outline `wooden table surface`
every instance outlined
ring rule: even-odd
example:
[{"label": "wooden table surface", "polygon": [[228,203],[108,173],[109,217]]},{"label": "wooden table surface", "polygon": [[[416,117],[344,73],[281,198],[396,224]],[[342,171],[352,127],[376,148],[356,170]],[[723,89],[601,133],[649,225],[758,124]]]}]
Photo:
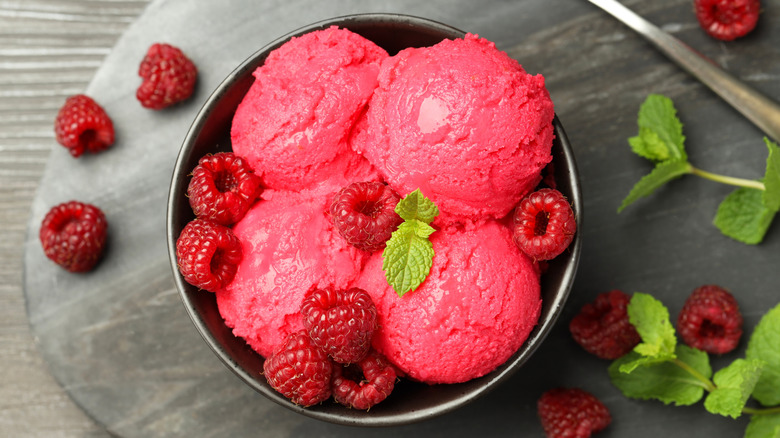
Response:
[{"label": "wooden table surface", "polygon": [[126,28],[140,15],[148,4],[148,0],[103,0],[93,1],[71,0],[2,0],[0,4],[0,384],[0,436],[15,437],[33,436],[52,437],[109,436],[106,432],[76,406],[51,375],[34,344],[27,317],[22,285],[23,246],[32,202],[54,141],[53,121],[66,96],[83,92],[96,71]]},{"label": "wooden table surface", "polygon": [[[702,167],[737,176],[759,177],[765,155],[760,133],[708,90],[681,71],[626,28],[582,0],[495,0],[485,9],[482,2],[459,2],[461,10],[442,10],[443,1],[399,0],[395,2],[319,2],[300,0],[265,0],[251,4],[269,15],[243,18],[252,26],[264,19],[269,38],[290,31],[312,17],[327,16],[332,10],[379,5],[393,11],[407,7],[417,15],[447,21],[466,30],[484,33],[534,72],[544,71],[554,102],[574,148],[583,182],[586,217],[583,259],[574,292],[560,321],[566,321],[597,293],[614,288],[658,294],[675,312],[691,288],[710,281],[741,289],[748,331],[770,305],[777,303],[779,225],[775,224],[763,246],[749,247],[723,238],[711,224],[712,215],[727,189],[688,178],[617,217],[615,209],[632,184],[648,170],[647,163],[631,154],[625,140],[636,132],[636,110],[648,92],[660,92],[676,97],[691,143],[689,153]],[[53,119],[67,96],[84,92],[120,37],[145,11],[151,0],[0,0],[0,245],[0,437],[110,437],[108,430],[127,430],[127,435],[149,436],[142,421],[119,424],[111,417],[107,429],[84,413],[52,376],[58,375],[43,358],[33,334],[55,330],[38,319],[28,319],[28,308],[41,309],[40,302],[26,299],[23,274],[28,225],[45,175],[52,185],[51,150],[64,154],[54,140]],[[532,406],[539,390],[550,385],[584,385],[609,398],[604,401],[617,412],[614,426],[603,436],[732,436],[744,429],[745,419],[708,418],[701,407],[687,409],[668,407],[656,402],[628,401],[612,387],[605,375],[605,365],[586,354],[572,342],[562,322],[528,366],[532,373],[544,372],[536,383],[517,377],[487,401],[449,416],[460,434],[474,435],[486,418],[469,421],[499,405],[520,404],[509,411],[491,411],[507,430],[515,431],[510,415],[539,433]],[[776,98],[780,97],[780,54],[777,49],[780,0],[765,0],[760,33],[740,44],[719,43],[705,36],[692,19],[688,0],[623,0],[626,5],[655,20],[746,81]],[[344,430],[303,421],[274,436],[343,436]],[[204,356],[198,358],[219,370],[211,380],[237,385],[200,342]],[[435,436],[444,420],[405,430],[407,436]],[[186,0],[188,11],[198,11],[198,4],[216,8],[214,0]],[[161,435],[176,436],[175,421],[169,429],[160,422]],[[254,395],[241,392],[235,404],[247,405]],[[158,0],[147,12],[162,4],[181,7],[184,2]],[[392,430],[366,432],[372,436],[392,436]],[[515,392],[530,389],[522,403],[518,403]],[[227,421],[218,410],[210,422]],[[177,323],[191,335],[188,320]],[[163,13],[178,15],[172,6]],[[365,433],[351,428],[351,436]]]}]

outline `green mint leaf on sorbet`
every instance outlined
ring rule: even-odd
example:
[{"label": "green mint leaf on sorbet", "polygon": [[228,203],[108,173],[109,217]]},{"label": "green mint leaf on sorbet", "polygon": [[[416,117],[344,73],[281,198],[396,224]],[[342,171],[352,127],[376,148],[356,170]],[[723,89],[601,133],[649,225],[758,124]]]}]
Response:
[{"label": "green mint leaf on sorbet", "polygon": [[414,290],[423,282],[430,272],[434,255],[434,251],[429,236],[436,230],[429,225],[439,213],[438,208],[417,189],[401,200],[396,207],[395,212],[405,220],[392,234],[383,252],[383,262],[382,267],[389,285],[395,290],[399,297],[410,291]]},{"label": "green mint leaf on sorbet", "polygon": [[653,363],[668,361],[676,357],[675,349],[677,342],[674,329],[670,322],[668,309],[659,301],[650,295],[642,293],[634,293],[627,308],[630,323],[635,327],[643,341],[633,349],[639,356],[631,361],[623,363],[621,367],[622,372],[629,373],[638,367]]},{"label": "green mint leaf on sorbet", "polygon": [[407,221],[414,220],[418,220],[423,222],[429,224],[433,221],[435,217],[439,215],[439,211],[436,205],[422,194],[420,190],[418,189],[410,193],[396,205],[395,211],[400,217]]},{"label": "green mint leaf on sorbet", "polygon": [[766,208],[775,212],[780,210],[780,149],[777,144],[773,143],[766,136],[764,139],[769,151],[764,181],[765,190],[763,196],[763,201]]},{"label": "green mint leaf on sorbet", "polygon": [[780,405],[780,303],[766,314],[762,318],[756,327],[748,343],[746,354],[747,359],[763,361],[765,366],[752,395],[757,401],[766,406],[773,406]]},{"label": "green mint leaf on sorbet", "polygon": [[716,387],[706,398],[704,404],[706,410],[712,413],[735,418],[739,417],[758,381],[764,365],[764,361],[756,360],[737,359],[728,366],[715,373],[712,380]]},{"label": "green mint leaf on sorbet", "polygon": [[[630,398],[659,400],[666,404],[685,405],[691,405],[697,402],[703,397],[705,389],[701,382],[691,376],[690,372],[671,361],[649,364],[638,367],[629,373],[623,371],[624,365],[641,359],[641,355],[634,351],[614,361],[610,366],[608,370],[611,381],[624,395]],[[682,345],[678,345],[675,351],[676,361],[680,361],[707,378],[712,374],[708,356],[705,352]]]},{"label": "green mint leaf on sorbet", "polygon": [[744,438],[780,438],[780,413],[775,414],[753,415],[750,422],[747,427],[745,433]]},{"label": "green mint leaf on sorbet", "polygon": [[628,206],[639,199],[650,195],[658,188],[666,183],[683,175],[691,172],[690,164],[686,160],[676,159],[658,163],[653,170],[638,181],[631,190],[618,209],[619,213]]},{"label": "green mint leaf on sorbet", "polygon": [[723,234],[734,239],[747,244],[757,244],[761,242],[773,220],[775,212],[765,207],[763,199],[763,192],[760,190],[742,187],[735,190],[722,201],[717,210],[713,223]]},{"label": "green mint leaf on sorbet", "polygon": [[653,161],[660,162],[671,160],[678,160],[687,161],[687,155],[684,147],[685,137],[682,132],[682,124],[677,116],[676,110],[671,99],[665,96],[651,93],[640,107],[638,118],[639,135],[628,140],[633,151],[638,155]]}]

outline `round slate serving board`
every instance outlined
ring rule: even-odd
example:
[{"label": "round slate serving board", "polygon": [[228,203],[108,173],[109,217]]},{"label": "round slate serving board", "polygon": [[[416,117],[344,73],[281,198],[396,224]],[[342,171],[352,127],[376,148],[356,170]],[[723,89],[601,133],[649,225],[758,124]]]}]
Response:
[{"label": "round slate serving board", "polygon": [[[25,289],[30,325],[53,375],[84,410],[111,433],[125,437],[172,436],[408,436],[412,437],[491,436],[542,436],[534,402],[544,390],[557,386],[579,386],[599,396],[613,413],[613,424],[599,436],[657,437],[666,434],[694,437],[741,436],[748,419],[731,420],[706,413],[701,405],[683,408],[625,398],[608,382],[606,362],[586,354],[569,337],[566,325],[579,308],[600,293],[614,288],[651,293],[666,303],[674,318],[692,288],[712,282],[731,289],[743,308],[747,335],[768,308],[780,302],[780,224],[772,227],[761,245],[748,246],[721,236],[711,222],[719,203],[732,189],[690,176],[677,180],[617,215],[616,209],[633,184],[651,169],[649,163],[631,153],[625,139],[636,134],[636,114],[647,93],[661,93],[673,98],[683,122],[690,160],[700,168],[738,177],[761,178],[766,156],[763,134],[717,97],[664,58],[639,37],[584,0],[464,1],[341,1],[160,0],[153,3],[120,40],[86,91],[112,115],[118,136],[113,148],[101,154],[73,160],[64,148],[55,145],[32,209],[25,254]],[[555,330],[525,367],[499,388],[458,411],[421,423],[395,428],[361,429],[339,426],[298,416],[256,394],[225,368],[197,334],[173,285],[165,241],[165,207],[173,163],[192,119],[207,96],[233,68],[265,43],[311,22],[357,12],[395,12],[424,16],[491,39],[532,73],[543,73],[578,160],[584,194],[583,253],[576,284]],[[688,0],[661,0],[653,2],[625,1],[626,5],[663,27],[770,96],[780,97],[780,0],[764,1],[760,25],[749,37],[732,43],[716,42],[699,30]],[[96,204],[106,212],[111,227],[106,257],[92,273],[67,274],[44,257],[37,238],[40,221],[51,206],[74,198]],[[144,110],[134,98],[137,67],[148,46],[158,40],[180,46],[198,65],[200,73],[196,94],[187,103],[159,112]],[[744,353],[744,342],[736,352],[712,360],[715,370]]]}]

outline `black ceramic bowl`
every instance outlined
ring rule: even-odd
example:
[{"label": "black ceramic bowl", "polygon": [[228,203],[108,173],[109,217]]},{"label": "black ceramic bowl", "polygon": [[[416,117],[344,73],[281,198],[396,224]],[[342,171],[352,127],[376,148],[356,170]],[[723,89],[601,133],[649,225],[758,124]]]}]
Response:
[{"label": "black ceramic bowl", "polygon": [[[230,127],[234,112],[253,81],[252,72],[263,63],[269,53],[293,37],[334,25],[346,28],[373,41],[393,55],[403,48],[433,45],[443,39],[463,37],[464,32],[446,25],[413,16],[389,14],[364,14],[335,18],[310,25],[279,38],[255,53],[228,76],[210,96],[195,119],[185,139],[174,168],[168,203],[167,222],[167,236],[170,258],[176,284],[191,319],[206,342],[226,365],[251,387],[281,405],[307,416],[334,423],[361,426],[382,426],[406,424],[430,418],[461,407],[492,389],[518,371],[537,349],[553,326],[568,296],[578,266],[581,244],[579,233],[567,251],[551,262],[542,280],[542,309],[539,321],[527,340],[509,360],[488,375],[464,383],[445,385],[427,385],[404,380],[399,382],[390,397],[367,412],[343,407],[331,401],[305,409],[293,404],[272,389],[262,374],[264,359],[247,345],[243,339],[234,336],[219,314],[214,294],[199,290],[185,282],[176,267],[175,242],[181,230],[194,216],[185,195],[190,173],[203,155],[230,149]],[[570,199],[580,225],[582,208],[579,181],[574,157],[562,126],[556,116],[554,121],[555,135],[553,150],[557,187]]]}]

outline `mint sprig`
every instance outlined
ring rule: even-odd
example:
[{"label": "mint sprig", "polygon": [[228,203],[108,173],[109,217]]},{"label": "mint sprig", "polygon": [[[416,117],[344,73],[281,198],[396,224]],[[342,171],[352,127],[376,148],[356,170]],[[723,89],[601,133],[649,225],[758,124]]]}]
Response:
[{"label": "mint sprig", "polygon": [[383,252],[383,262],[382,267],[389,285],[395,290],[399,297],[410,291],[414,290],[423,282],[430,272],[434,255],[434,251],[429,237],[435,230],[430,224],[439,213],[438,207],[417,189],[405,197],[396,205],[395,212],[404,220],[392,234]]},{"label": "mint sprig", "polygon": [[[780,330],[780,303],[772,309],[760,320],[749,341],[745,358],[739,358],[713,374],[707,353],[676,343],[676,337],[665,306],[649,294],[635,293],[627,308],[630,321],[636,328],[643,341],[631,352],[612,362],[608,370],[612,383],[627,397],[642,399],[656,399],[667,404],[692,405],[704,398],[704,408],[710,413],[735,418],[746,414],[752,416],[744,438],[780,438]],[[751,398],[759,402],[763,407],[748,407]]]},{"label": "mint sprig", "polygon": [[[691,370],[706,378],[710,377],[712,372],[707,354],[701,351],[682,345],[678,345],[674,354],[675,358],[662,361],[649,361],[641,366],[625,371],[628,364],[637,363],[644,357],[640,354],[634,351],[618,359],[611,364],[608,370],[612,383],[627,397],[646,400],[655,399],[667,404],[674,404],[680,406],[692,405],[700,401],[706,388],[699,380],[691,378]],[[687,368],[678,365],[683,362]]]},{"label": "mint sprig", "polygon": [[756,244],[761,242],[780,207],[780,148],[767,138],[763,138],[769,151],[765,174],[763,180],[754,180],[730,177],[705,171],[694,166],[689,162],[684,143],[686,139],[682,131],[683,127],[672,101],[666,96],[651,93],[640,107],[638,118],[639,135],[627,139],[633,152],[655,163],[654,169],[634,185],[629,193],[618,208],[618,213],[639,199],[648,196],[667,183],[684,175],[691,174],[710,180],[739,187],[720,204],[713,222],[722,234],[747,244]]},{"label": "mint sprig", "polygon": [[754,398],[766,406],[780,405],[780,304],[763,316],[754,331],[749,341],[746,351],[746,358],[763,361],[765,366],[756,388],[753,393]]},{"label": "mint sprig", "polygon": [[712,413],[737,418],[741,415],[748,399],[753,392],[759,379],[765,363],[759,360],[737,359],[728,366],[717,372],[713,377],[713,383],[715,387],[706,398],[704,405],[707,410]]}]

